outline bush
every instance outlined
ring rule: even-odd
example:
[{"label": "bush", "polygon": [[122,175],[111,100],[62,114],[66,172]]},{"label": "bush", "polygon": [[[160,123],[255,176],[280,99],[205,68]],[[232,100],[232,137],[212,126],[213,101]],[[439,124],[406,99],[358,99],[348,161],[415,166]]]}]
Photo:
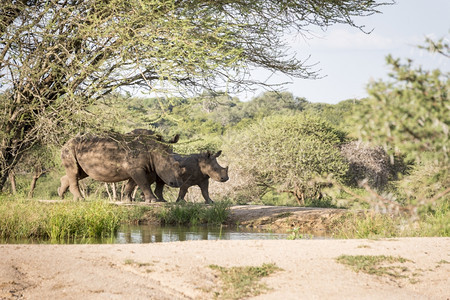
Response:
[{"label": "bush", "polygon": [[222,143],[221,138],[216,136],[212,137],[202,137],[200,136],[196,139],[192,139],[188,141],[181,141],[175,144],[174,145],[174,152],[187,155],[194,153],[207,152],[205,151],[216,152],[221,149]]},{"label": "bush", "polygon": [[[332,174],[335,180],[342,180],[348,167],[338,148],[345,140],[345,133],[335,128],[326,122],[316,117],[299,114],[291,116],[274,116],[266,118],[233,135],[224,147],[230,164],[230,170],[238,171],[242,179],[238,178],[234,181],[231,177],[229,186],[234,189],[238,187],[240,191],[248,190],[259,191],[260,196],[269,190],[274,189],[279,192],[285,192],[292,193],[300,204],[304,204],[304,199],[314,197],[321,198],[321,190],[330,183],[324,178]],[[243,187],[242,182],[247,183]]]},{"label": "bush", "polygon": [[341,150],[342,155],[345,157],[348,163],[349,167],[346,177],[346,183],[352,186],[357,186],[361,181],[366,180],[370,187],[376,188],[379,190],[383,190],[389,179],[391,171],[389,157],[382,147],[372,147],[367,143],[354,141],[349,143],[342,145]]},{"label": "bush", "polygon": [[[448,190],[450,186],[449,176],[450,172],[450,166],[443,166],[438,162],[431,160],[425,160],[413,166],[409,174],[400,181],[395,184],[396,191],[403,203],[412,204],[424,204],[438,195],[443,191]],[[450,199],[450,193],[442,195],[443,199]]]}]

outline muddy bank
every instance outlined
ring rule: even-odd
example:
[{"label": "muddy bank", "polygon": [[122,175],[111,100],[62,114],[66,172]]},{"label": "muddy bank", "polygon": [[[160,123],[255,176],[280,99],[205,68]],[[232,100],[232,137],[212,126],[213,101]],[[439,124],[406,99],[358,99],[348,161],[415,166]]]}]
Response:
[{"label": "muddy bank", "polygon": [[[334,222],[349,211],[345,209],[321,208],[299,207],[273,206],[257,205],[235,205],[230,207],[230,214],[226,222],[227,225],[233,226],[237,226],[251,227],[268,230],[283,231],[288,231],[296,228],[301,232],[313,233],[319,235],[327,233]],[[145,222],[154,224],[159,222],[158,218],[154,215],[164,206],[161,204],[151,204],[155,209],[146,215]]]},{"label": "muddy bank", "polygon": [[231,212],[228,223],[234,225],[235,224],[248,227],[256,227],[264,229],[281,230],[288,230],[297,228],[302,232],[312,232],[317,233],[329,231],[331,224],[349,211],[344,209],[322,208],[298,207],[269,206],[259,205],[240,205],[230,207]]}]

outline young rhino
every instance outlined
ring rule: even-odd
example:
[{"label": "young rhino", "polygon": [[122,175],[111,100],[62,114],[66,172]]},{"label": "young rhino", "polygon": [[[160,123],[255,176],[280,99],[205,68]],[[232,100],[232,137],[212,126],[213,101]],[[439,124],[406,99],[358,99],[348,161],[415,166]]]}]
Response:
[{"label": "young rhino", "polygon": [[[216,159],[221,155],[222,151],[212,154],[209,152],[205,153],[188,155],[184,156],[175,154],[174,158],[179,162],[181,167],[185,169],[185,172],[182,176],[183,183],[180,188],[177,200],[177,202],[183,201],[189,187],[196,185],[200,187],[202,195],[205,200],[205,203],[214,203],[209,196],[209,178],[219,182],[225,182],[229,179],[228,174],[228,167],[224,168],[220,166]],[[159,199],[163,199],[163,194],[164,182],[157,178],[156,183],[155,194]]]},{"label": "young rhino", "polygon": [[[180,163],[180,167],[186,171],[181,175],[182,183],[177,200],[176,202],[183,201],[189,187],[195,185],[199,186],[206,203],[214,203],[209,196],[208,188],[209,186],[209,177],[220,182],[224,182],[228,180],[228,167],[224,168],[219,165],[216,159],[222,153],[220,151],[212,155],[210,152],[199,154],[194,154],[185,156],[174,154],[174,159]],[[159,201],[166,202],[163,197],[163,191],[165,183],[161,178],[157,177],[156,182],[155,194]],[[133,180],[129,180],[125,189],[128,194],[127,197],[131,199],[131,193],[136,185]]]}]

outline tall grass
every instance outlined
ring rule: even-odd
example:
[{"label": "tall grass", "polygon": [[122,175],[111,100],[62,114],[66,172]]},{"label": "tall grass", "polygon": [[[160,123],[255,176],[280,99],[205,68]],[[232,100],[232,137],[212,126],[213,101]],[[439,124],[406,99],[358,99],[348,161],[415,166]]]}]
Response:
[{"label": "tall grass", "polygon": [[417,216],[405,215],[393,215],[370,212],[364,213],[349,213],[336,221],[331,227],[333,228],[332,233],[334,237],[341,238],[378,238],[401,237],[450,237],[450,202],[446,199],[418,213]]},{"label": "tall grass", "polygon": [[206,224],[211,224],[216,225],[224,223],[228,217],[229,213],[230,203],[225,201],[220,202],[216,202],[209,207],[199,203],[192,203],[170,204],[163,208],[158,214],[158,216],[163,224],[191,225]]},{"label": "tall grass", "polygon": [[93,201],[84,201],[76,202],[70,201],[50,204],[32,200],[14,199],[0,198],[0,238],[16,240],[21,239],[48,239],[54,241],[64,241],[87,238],[102,238],[112,236],[116,233],[121,223],[132,218],[136,218],[139,213],[124,207],[115,206],[101,200]]}]

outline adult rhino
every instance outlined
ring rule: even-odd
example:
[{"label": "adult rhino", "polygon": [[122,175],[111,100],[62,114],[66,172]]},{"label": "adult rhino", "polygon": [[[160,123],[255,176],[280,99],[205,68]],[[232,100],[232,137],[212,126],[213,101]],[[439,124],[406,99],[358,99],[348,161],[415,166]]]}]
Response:
[{"label": "adult rhino", "polygon": [[[217,153],[213,154],[209,152],[197,154],[183,155],[174,154],[174,158],[179,162],[181,167],[185,169],[185,172],[181,175],[183,183],[180,188],[179,193],[177,198],[177,202],[183,201],[189,187],[196,185],[200,187],[202,195],[205,200],[205,203],[211,203],[215,202],[209,197],[209,178],[219,182],[225,182],[229,179],[228,174],[228,167],[224,168],[219,165],[216,158],[220,156],[222,151],[218,151]],[[156,184],[155,193],[159,201],[166,201],[163,197],[163,191],[165,183],[161,178],[156,178]],[[127,191],[131,191],[135,188],[136,184],[130,180],[125,188]],[[132,198],[129,194],[128,198]]]},{"label": "adult rhino", "polygon": [[[75,199],[83,198],[80,192],[78,181],[89,176],[96,180],[106,182],[117,182],[127,180],[132,181],[140,187],[144,194],[145,202],[156,202],[157,200],[150,187],[157,178],[172,187],[180,187],[182,183],[182,176],[185,171],[173,157],[170,145],[147,135],[125,134],[112,134],[105,136],[84,135],[75,137],[66,143],[62,150],[61,156],[63,165],[66,171],[66,176],[61,179],[61,186],[58,190],[58,194],[62,197],[68,186]],[[124,194],[130,194],[127,189]]]}]

